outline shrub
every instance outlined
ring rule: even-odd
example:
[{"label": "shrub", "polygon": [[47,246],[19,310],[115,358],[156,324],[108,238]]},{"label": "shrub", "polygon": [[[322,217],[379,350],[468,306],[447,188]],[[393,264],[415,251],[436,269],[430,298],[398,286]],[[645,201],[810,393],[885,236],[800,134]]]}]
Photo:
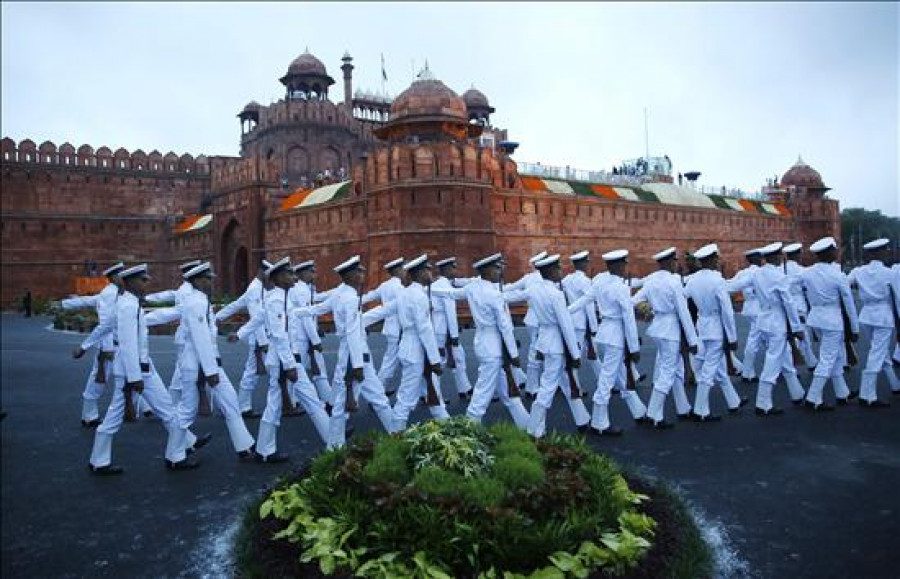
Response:
[{"label": "shrub", "polygon": [[[536,444],[511,426],[482,427],[466,419],[427,422],[399,435],[375,434],[354,439],[347,448],[323,454],[312,463],[307,474],[272,491],[259,506],[258,529],[267,539],[252,541],[253,548],[285,553],[284,544],[293,546],[295,563],[303,569],[316,565],[320,573],[377,577],[540,577],[587,576],[594,573],[621,575],[638,566],[652,545],[656,524],[643,507],[648,497],[633,491],[614,463],[592,452],[579,437],[550,437]],[[241,549],[242,570],[253,569],[254,575],[291,568],[283,562],[258,569]]]}]

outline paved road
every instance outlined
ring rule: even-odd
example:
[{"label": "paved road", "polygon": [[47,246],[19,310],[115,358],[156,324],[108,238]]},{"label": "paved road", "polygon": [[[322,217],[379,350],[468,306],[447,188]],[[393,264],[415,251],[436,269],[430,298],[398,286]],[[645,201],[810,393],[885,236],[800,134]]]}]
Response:
[{"label": "paved road", "polygon": [[[284,469],[281,465],[238,464],[220,419],[200,418],[195,432],[214,432],[213,444],[199,452],[203,467],[191,473],[170,473],[163,468],[164,431],[154,419],[125,426],[114,442],[115,461],[128,469],[124,477],[92,477],[86,470],[93,434],[79,425],[80,395],[90,362],[68,358],[80,336],[45,330],[50,319],[2,315],[2,407],[10,413],[2,423],[2,565],[2,577],[97,577],[228,576],[228,544],[243,506]],[[722,574],[764,577],[897,577],[896,541],[900,534],[900,398],[889,410],[871,411],[852,406],[831,414],[813,415],[790,407],[783,417],[760,419],[748,411],[713,425],[679,423],[675,430],[661,432],[635,428],[623,403],[613,401],[613,421],[628,428],[623,438],[592,442],[596,447],[635,469],[674,481],[706,520],[711,540],[725,540]],[[307,418],[285,419],[280,434],[281,446],[300,462],[321,449]],[[169,337],[152,337],[151,350],[163,377],[171,376],[175,350]],[[226,371],[236,381],[245,358],[242,345],[221,343]],[[549,419],[551,428],[572,430],[571,418],[558,399]],[[367,408],[355,418],[358,430],[375,427],[377,421]],[[646,371],[653,357],[652,345],[644,348],[641,368]],[[501,405],[492,405],[486,420],[497,420],[505,413]],[[374,334],[369,337],[378,360],[384,343]],[[326,340],[329,365],[333,362],[335,342]],[[722,398],[713,393],[713,410],[722,412]],[[783,386],[778,388],[777,402],[788,406]],[[648,400],[649,383],[640,384],[641,398]],[[451,378],[444,376],[444,391],[452,394]],[[471,354],[471,332],[462,337]],[[255,402],[261,408],[264,394],[259,389]],[[457,403],[450,404],[451,414],[463,411]],[[882,383],[882,398],[890,397]],[[255,435],[257,421],[248,424]],[[859,384],[855,371],[850,384]],[[413,418],[425,417],[420,408]]]}]

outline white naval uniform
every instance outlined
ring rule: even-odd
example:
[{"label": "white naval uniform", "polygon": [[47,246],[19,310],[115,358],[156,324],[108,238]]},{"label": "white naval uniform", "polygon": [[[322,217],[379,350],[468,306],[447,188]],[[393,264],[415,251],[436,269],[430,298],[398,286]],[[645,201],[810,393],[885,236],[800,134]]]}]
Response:
[{"label": "white naval uniform", "polygon": [[569,311],[575,311],[584,307],[594,300],[602,316],[595,339],[596,347],[603,350],[597,386],[593,396],[593,409],[591,419],[591,427],[600,431],[608,429],[610,425],[608,408],[612,389],[618,384],[623,398],[635,419],[641,419],[646,413],[646,408],[636,392],[627,390],[625,386],[625,352],[636,353],[640,351],[640,345],[629,286],[625,279],[606,271],[594,277],[592,284],[591,291],[569,306]]},{"label": "white naval uniform", "polygon": [[816,367],[818,360],[812,348],[812,334],[806,322],[809,311],[809,305],[807,297],[804,293],[803,273],[806,268],[791,260],[784,260],[784,271],[790,283],[790,293],[799,317],[801,330],[805,337],[797,344],[807,368],[812,369]]},{"label": "white naval uniform", "polygon": [[[893,290],[895,302],[895,306],[898,312],[900,312],[900,263],[892,265],[893,279]],[[893,360],[896,365],[900,365],[900,328],[895,328],[895,338],[897,342],[893,354]]]},{"label": "white naval uniform", "polygon": [[877,401],[877,380],[879,372],[884,372],[893,391],[900,390],[900,383],[894,371],[889,354],[889,350],[894,327],[890,288],[895,274],[879,260],[873,260],[852,270],[848,277],[849,284],[855,284],[859,289],[859,294],[863,305],[859,315],[859,323],[870,337],[870,349],[862,375],[860,391],[860,399],[869,402]]},{"label": "white naval uniform", "polygon": [[[399,345],[401,338],[401,327],[396,314],[391,314],[383,320],[382,334],[386,341],[386,347],[378,373],[378,377],[383,386],[387,390],[396,373],[399,363]],[[372,301],[379,300],[384,307],[389,306],[403,289],[401,279],[394,276],[380,284],[377,288],[366,293],[362,297],[361,304],[364,305]]]},{"label": "white naval uniform", "polygon": [[165,458],[172,462],[178,462],[185,459],[185,447],[179,442],[186,440],[186,434],[180,431],[170,397],[149,356],[148,326],[177,319],[178,311],[172,307],[145,315],[136,296],[126,291],[120,295],[116,303],[116,322],[115,339],[119,344],[113,364],[114,390],[112,399],[103,421],[96,430],[90,462],[90,466],[97,468],[112,464],[112,441],[122,424],[125,412],[125,383],[143,381],[143,397],[167,431]]},{"label": "white naval uniform", "polygon": [[199,404],[199,388],[207,388],[206,378],[217,374],[220,382],[214,387],[209,387],[210,403],[224,418],[234,450],[239,453],[250,449],[254,442],[242,418],[236,393],[225,371],[221,368],[217,339],[218,332],[207,295],[191,286],[189,292],[183,292],[180,301],[181,318],[179,328],[182,328],[183,346],[178,363],[181,381],[181,397],[176,406],[178,424],[182,432],[187,432],[196,418]]},{"label": "white naval uniform", "polygon": [[[299,320],[292,320],[291,327],[291,340],[295,355],[299,355],[303,365],[314,384],[319,398],[324,402],[331,404],[332,391],[323,354],[316,349],[312,349],[313,346],[321,346],[322,342],[315,318],[307,316]],[[314,284],[299,281],[288,291],[289,309],[294,309],[309,306],[316,302],[324,301],[331,292],[317,292]],[[313,374],[313,358],[318,373]]]},{"label": "white naval uniform", "polygon": [[[475,279],[462,288],[436,288],[432,290],[433,295],[446,296],[458,299],[467,299],[472,317],[476,326],[473,348],[479,361],[478,376],[466,414],[470,419],[480,422],[485,414],[494,395],[498,396],[506,408],[517,427],[523,430],[527,427],[529,416],[520,397],[510,397],[508,385],[503,368],[503,352],[505,347],[510,359],[518,357],[519,353],[513,331],[513,325],[506,302],[497,285],[481,278]],[[520,379],[513,376],[518,385],[523,383]]]},{"label": "white naval uniform", "polygon": [[582,348],[575,334],[571,314],[567,308],[564,294],[555,282],[542,278],[540,282],[532,283],[526,290],[529,307],[529,313],[533,313],[538,327],[536,351],[541,353],[543,358],[543,371],[540,377],[540,389],[532,406],[527,430],[531,436],[539,438],[544,435],[546,428],[546,415],[551,405],[557,388],[561,388],[569,403],[576,425],[580,427],[588,423],[589,417],[581,397],[572,398],[566,371],[566,351],[573,361],[580,361]]},{"label": "white naval uniform", "polygon": [[698,338],[703,344],[704,355],[700,372],[696,375],[697,387],[693,411],[696,416],[705,417],[709,415],[709,394],[713,385],[719,383],[729,409],[738,409],[741,401],[726,370],[725,355],[723,340],[733,343],[737,341],[734,313],[724,279],[717,270],[701,269],[690,276],[685,287],[685,297],[692,299],[698,310],[697,332]]},{"label": "white naval uniform", "polygon": [[353,396],[356,401],[361,395],[372,407],[387,432],[394,432],[394,424],[391,406],[371,361],[371,356],[366,339],[365,326],[375,322],[370,313],[362,314],[360,296],[353,287],[343,283],[330,292],[328,297],[324,302],[298,309],[296,316],[321,315],[332,312],[335,326],[335,332],[340,341],[332,384],[333,398],[328,443],[328,448],[339,448],[345,445],[347,414],[346,408],[347,398],[346,376],[349,369],[363,368],[363,382],[353,384]]},{"label": "white naval uniform", "polygon": [[846,400],[850,392],[843,375],[843,368],[845,357],[844,326],[841,308],[841,301],[848,316],[852,333],[859,333],[859,324],[855,304],[846,278],[839,270],[835,270],[830,264],[820,262],[804,269],[801,276],[811,308],[807,316],[807,326],[811,328],[818,334],[820,341],[818,362],[814,371],[813,379],[806,396],[807,401],[817,406],[823,403],[822,394],[826,382],[830,378],[834,387],[836,398]]},{"label": "white naval uniform", "polygon": [[[388,316],[395,312],[401,326],[402,336],[400,341],[398,355],[401,365],[401,381],[393,409],[394,429],[400,431],[406,428],[409,415],[418,405],[425,381],[424,373],[426,364],[440,364],[441,360],[430,315],[430,301],[425,287],[417,282],[413,282],[397,294],[397,298],[383,309]],[[431,375],[438,397],[439,405],[427,407],[433,417],[440,420],[449,418],[440,388],[440,382],[435,375]]]},{"label": "white naval uniform", "polygon": [[[108,356],[114,356],[116,348],[113,338],[116,320],[116,303],[119,293],[119,288],[114,284],[110,283],[97,294],[93,296],[70,298],[62,300],[61,305],[63,309],[68,310],[87,308],[94,308],[98,316],[98,324],[80,345],[85,352],[96,346],[98,350],[97,356],[93,356],[93,363],[82,396],[82,409],[81,418],[85,423],[99,419],[98,401],[105,391],[107,385],[113,383],[111,360],[100,362],[101,354]],[[100,363],[105,364],[107,379],[106,383],[95,382]]]},{"label": "white naval uniform", "polygon": [[742,359],[742,377],[746,380],[751,380],[757,377],[755,366],[756,358],[760,347],[764,347],[764,336],[759,327],[758,321],[759,309],[759,303],[752,285],[749,281],[759,268],[756,264],[752,264],[741,270],[727,282],[728,291],[732,293],[741,290],[744,298],[741,315],[745,317],[749,324],[749,328]]},{"label": "white naval uniform", "polygon": [[[174,302],[176,308],[180,309],[182,301],[186,295],[193,291],[193,287],[186,281],[185,281],[175,290],[166,290],[149,294],[145,296],[144,301],[148,303],[155,303]],[[177,405],[181,395],[182,382],[180,366],[176,361],[176,363],[169,387],[169,392],[172,399],[173,405]],[[186,343],[185,338],[185,331],[180,322],[174,335],[174,344],[176,345],[177,355],[176,360],[180,360]]]},{"label": "white naval uniform", "polygon": [[[591,368],[594,374],[595,380],[599,378],[601,365],[599,356],[595,355],[593,360],[588,358],[589,346],[592,346],[599,326],[596,305],[593,300],[589,300],[584,307],[572,313],[573,326],[577,337],[582,346],[582,362]],[[563,278],[561,282],[568,304],[573,304],[583,296],[591,292],[591,280],[583,271],[577,270]]]},{"label": "white naval uniform", "polygon": [[263,299],[265,291],[263,284],[258,278],[254,278],[241,296],[218,311],[215,316],[216,321],[220,322],[241,311],[247,311],[250,318],[245,327],[250,326],[243,334],[239,333],[248,344],[249,350],[238,391],[239,404],[242,412],[252,411],[252,394],[257,386],[261,369],[257,369],[256,351],[257,347],[263,348],[268,347],[268,340],[265,330],[263,303]]},{"label": "white naval uniform", "polygon": [[466,353],[462,345],[452,345],[448,340],[459,340],[459,330],[455,298],[436,295],[434,291],[454,289],[451,283],[446,277],[439,277],[431,283],[432,321],[435,332],[435,338],[439,348],[444,350],[441,362],[446,368],[446,363],[450,355],[452,355],[456,366],[453,373],[458,394],[464,394],[473,390],[467,374]]},{"label": "white naval uniform", "polygon": [[800,330],[800,321],[790,293],[790,282],[780,267],[767,263],[759,268],[750,281],[759,302],[760,310],[758,317],[758,323],[766,342],[766,352],[764,366],[759,378],[759,386],[757,391],[756,408],[763,411],[769,411],[773,408],[772,391],[779,375],[784,377],[792,401],[797,402],[805,398],[805,392],[797,377],[794,359],[788,341],[788,324],[792,333]]},{"label": "white naval uniform", "polygon": [[[529,346],[526,373],[526,391],[532,395],[536,395],[540,387],[542,361],[537,360],[538,323],[529,306],[523,321],[529,333]],[[505,293],[526,290],[532,285],[544,281],[539,271],[533,271],[511,284],[504,284],[501,291]]]},{"label": "white naval uniform", "polygon": [[[296,395],[311,419],[320,438],[327,444],[329,428],[329,419],[323,404],[315,394],[315,390],[309,382],[302,365],[297,363],[292,352],[289,333],[289,320],[292,314],[288,308],[286,292],[277,286],[265,293],[263,300],[265,326],[269,347],[265,360],[268,376],[267,402],[260,422],[256,450],[263,458],[277,453],[277,432],[282,413],[282,400],[279,379],[281,372],[293,369],[297,371],[299,382],[302,375],[309,387],[295,390]],[[293,384],[288,384],[288,389],[292,388]]]},{"label": "white naval uniform", "polygon": [[646,334],[655,340],[657,347],[657,355],[654,367],[653,389],[646,414],[657,423],[664,420],[663,408],[667,394],[674,389],[674,396],[677,415],[685,416],[692,410],[684,388],[685,375],[684,360],[681,351],[682,331],[689,347],[697,345],[697,336],[690,314],[679,277],[669,271],[659,270],[644,278],[644,285],[631,300],[635,304],[645,301],[649,302],[654,315]]}]

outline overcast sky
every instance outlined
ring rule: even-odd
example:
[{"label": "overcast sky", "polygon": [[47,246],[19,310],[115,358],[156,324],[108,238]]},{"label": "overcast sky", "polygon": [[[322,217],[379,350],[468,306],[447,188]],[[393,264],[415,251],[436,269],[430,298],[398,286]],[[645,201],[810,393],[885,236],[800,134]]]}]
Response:
[{"label": "overcast sky", "polygon": [[250,99],[266,104],[284,95],[278,79],[306,47],[322,60],[337,83],[331,90],[332,101],[342,101],[340,58],[348,50],[354,58],[354,87],[381,90],[381,53],[386,61],[387,91],[394,96],[406,88],[426,58],[434,75],[460,94],[473,84],[487,95],[497,111],[491,120],[521,144],[515,159],[598,170],[645,153],[644,106],[649,110],[650,155],[669,154],[677,171],[702,170],[701,184],[756,189],[770,176],[783,174],[800,156],[819,171],[843,207],[862,206],[900,216],[898,153],[898,32],[900,17],[897,3],[572,4],[392,3],[255,4],[221,3],[58,4],[42,3],[2,3],[2,134],[13,138],[134,149],[237,155],[241,128],[235,115]]}]

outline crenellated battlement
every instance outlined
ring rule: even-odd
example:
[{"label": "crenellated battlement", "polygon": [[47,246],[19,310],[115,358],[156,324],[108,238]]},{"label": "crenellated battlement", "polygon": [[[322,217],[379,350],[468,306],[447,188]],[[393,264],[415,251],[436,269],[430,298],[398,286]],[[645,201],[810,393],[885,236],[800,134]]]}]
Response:
[{"label": "crenellated battlement", "polygon": [[0,143],[0,159],[4,164],[9,163],[31,164],[46,167],[97,169],[108,171],[118,171],[139,172],[157,175],[192,175],[207,176],[210,172],[210,160],[205,154],[195,157],[187,153],[180,156],[171,151],[164,155],[156,150],[146,153],[140,149],[133,152],[120,148],[114,151],[104,145],[95,150],[91,145],[84,144],[77,148],[67,142],[58,147],[51,141],[45,141],[39,146],[29,139],[25,139],[18,143],[6,136]]},{"label": "crenellated battlement", "polygon": [[213,157],[210,164],[211,184],[211,190],[218,191],[253,184],[264,183],[273,184],[278,182],[278,168],[277,163],[254,156],[249,158],[231,157]]}]

